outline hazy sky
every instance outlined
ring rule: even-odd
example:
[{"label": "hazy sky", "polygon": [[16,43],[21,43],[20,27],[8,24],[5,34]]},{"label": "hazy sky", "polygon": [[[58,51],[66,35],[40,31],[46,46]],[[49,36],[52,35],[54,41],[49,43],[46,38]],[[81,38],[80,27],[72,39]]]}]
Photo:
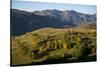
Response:
[{"label": "hazy sky", "polygon": [[39,10],[52,9],[65,10],[74,10],[78,12],[89,14],[92,14],[96,13],[96,6],[94,5],[85,5],[73,4],[59,3],[49,3],[41,2],[27,1],[18,1],[12,0],[12,8],[24,10],[29,11]]}]

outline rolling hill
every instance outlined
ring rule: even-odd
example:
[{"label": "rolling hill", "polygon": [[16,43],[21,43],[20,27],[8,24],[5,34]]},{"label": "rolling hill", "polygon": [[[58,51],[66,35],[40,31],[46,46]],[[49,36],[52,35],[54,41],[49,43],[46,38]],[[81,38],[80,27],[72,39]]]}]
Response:
[{"label": "rolling hill", "polygon": [[96,35],[95,37],[96,30],[94,29],[75,28],[65,29],[48,28],[47,28],[41,28],[43,29],[39,29],[34,31],[28,32],[25,34],[18,36],[10,38],[13,40],[11,40],[12,48],[11,46],[12,60],[11,58],[12,62],[12,65],[20,65],[18,66],[23,65],[29,65],[33,64],[31,65],[47,64],[64,63],[74,62],[78,62],[95,61],[96,59]]}]

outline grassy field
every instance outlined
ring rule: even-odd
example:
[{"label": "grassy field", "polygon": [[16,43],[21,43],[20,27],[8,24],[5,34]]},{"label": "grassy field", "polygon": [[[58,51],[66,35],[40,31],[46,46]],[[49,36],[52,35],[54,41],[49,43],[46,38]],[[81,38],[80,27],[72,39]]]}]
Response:
[{"label": "grassy field", "polygon": [[96,59],[96,30],[94,29],[77,28],[67,28],[63,29],[49,28],[41,28],[43,29],[39,29],[31,32],[26,32],[28,33],[18,36],[13,36],[11,39],[11,51],[12,59],[11,57],[12,63],[12,65],[21,65],[34,64],[32,65],[39,64],[51,64],[50,60],[51,61],[55,61],[54,60],[56,61],[51,63],[61,63],[65,62],[65,63],[69,62],[73,62],[88,61],[95,61]]}]

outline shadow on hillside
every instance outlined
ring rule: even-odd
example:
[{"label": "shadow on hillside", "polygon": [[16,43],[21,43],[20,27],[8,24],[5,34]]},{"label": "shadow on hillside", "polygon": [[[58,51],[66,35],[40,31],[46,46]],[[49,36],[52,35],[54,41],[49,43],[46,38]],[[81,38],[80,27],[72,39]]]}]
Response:
[{"label": "shadow on hillside", "polygon": [[84,62],[91,62],[96,61],[97,57],[96,59],[96,56],[89,56],[87,57],[86,57],[78,59],[67,59],[63,58],[57,59],[52,59],[41,62],[35,62],[34,64],[34,62],[27,64],[15,65],[10,65],[13,66],[21,66],[34,65],[42,65],[55,64],[68,63],[75,63],[79,62],[77,63]]}]

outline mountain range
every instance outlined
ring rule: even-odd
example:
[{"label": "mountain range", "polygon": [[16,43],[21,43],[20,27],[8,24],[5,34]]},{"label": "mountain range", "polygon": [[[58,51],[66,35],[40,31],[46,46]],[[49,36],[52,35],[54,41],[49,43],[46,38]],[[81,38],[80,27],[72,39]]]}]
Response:
[{"label": "mountain range", "polygon": [[72,27],[70,28],[82,25],[86,24],[84,25],[91,23],[96,22],[96,14],[86,14],[74,11],[75,10],[67,10],[63,11],[54,9],[55,10],[48,10],[50,9],[45,10],[37,11],[30,12],[17,9],[11,9],[11,14],[10,12],[11,20],[11,35],[19,35],[23,34],[27,32],[31,32],[30,31],[42,28],[49,27],[57,28]]}]

